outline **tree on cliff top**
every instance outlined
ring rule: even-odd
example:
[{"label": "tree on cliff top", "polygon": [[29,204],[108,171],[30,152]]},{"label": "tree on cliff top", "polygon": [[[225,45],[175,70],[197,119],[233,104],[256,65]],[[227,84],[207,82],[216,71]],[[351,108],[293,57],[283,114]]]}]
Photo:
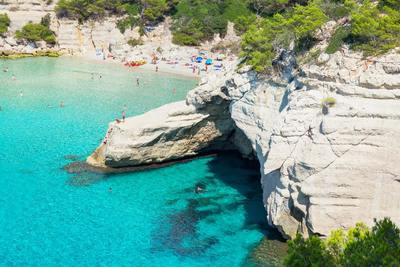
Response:
[{"label": "tree on cliff top", "polygon": [[390,266],[400,266],[400,229],[388,218],[376,222],[371,231],[363,224],[359,224],[345,232],[341,229],[333,231],[329,237],[325,240],[321,240],[320,238],[315,236],[305,239],[299,235],[293,240],[289,242],[288,256],[285,259],[285,265],[289,267],[295,267],[344,266],[342,267],[365,266],[383,267]]}]

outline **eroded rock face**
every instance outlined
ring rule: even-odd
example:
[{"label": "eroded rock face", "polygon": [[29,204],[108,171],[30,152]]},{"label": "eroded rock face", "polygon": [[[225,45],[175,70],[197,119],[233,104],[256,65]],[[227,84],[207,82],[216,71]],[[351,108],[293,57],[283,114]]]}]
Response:
[{"label": "eroded rock face", "polygon": [[[314,65],[302,67],[303,75],[299,80],[305,86],[289,94],[287,107],[281,112],[270,136],[260,133],[257,138],[269,140],[269,147],[265,147],[259,155],[265,155],[265,159],[259,157],[262,168],[262,182],[264,190],[264,200],[267,210],[269,223],[276,226],[286,235],[293,236],[297,231],[327,235],[333,229],[339,227],[350,227],[360,220],[372,225],[373,218],[391,217],[395,222],[400,223],[400,200],[397,196],[400,191],[400,168],[396,161],[400,146],[399,137],[400,101],[398,93],[400,86],[400,74],[397,70],[400,65],[400,55],[394,54],[372,60],[362,60],[359,55],[338,53],[331,56],[325,65],[320,66]],[[328,109],[328,113],[324,114],[322,107],[323,99],[329,96],[336,99],[336,104]]]}]

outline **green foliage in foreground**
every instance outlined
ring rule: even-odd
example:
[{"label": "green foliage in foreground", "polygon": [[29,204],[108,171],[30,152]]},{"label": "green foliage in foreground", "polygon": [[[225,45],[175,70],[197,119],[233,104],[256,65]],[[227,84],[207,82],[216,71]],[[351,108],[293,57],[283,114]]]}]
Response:
[{"label": "green foliage in foreground", "polygon": [[333,267],[372,266],[377,267],[396,266],[400,266],[400,230],[390,219],[386,218],[379,221],[375,221],[375,226],[370,230],[365,225],[360,223],[346,232],[342,230],[334,230],[331,234],[325,241],[315,236],[305,239],[299,235],[293,240],[289,242],[288,254],[285,259],[285,266],[292,267]]},{"label": "green foliage in foreground", "polygon": [[8,28],[10,24],[10,20],[7,14],[0,14],[0,36],[4,36],[4,35],[8,30]]},{"label": "green foliage in foreground", "polygon": [[23,26],[23,28],[15,33],[17,39],[22,40],[24,40],[32,42],[42,41],[42,40],[49,44],[54,44],[56,43],[56,39],[55,34],[51,31],[49,27],[50,21],[48,16],[45,16],[40,24],[30,22]]}]

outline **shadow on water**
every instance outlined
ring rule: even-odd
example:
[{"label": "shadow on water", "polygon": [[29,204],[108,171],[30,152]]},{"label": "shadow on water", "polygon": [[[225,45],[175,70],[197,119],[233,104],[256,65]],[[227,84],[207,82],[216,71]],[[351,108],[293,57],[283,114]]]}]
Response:
[{"label": "shadow on water", "polygon": [[[250,249],[246,259],[242,262],[242,266],[249,267],[279,267],[283,266],[283,259],[287,252],[287,244],[285,240],[279,232],[267,224],[266,217],[266,212],[263,203],[263,194],[261,184],[259,171],[260,167],[258,162],[244,159],[237,155],[230,153],[214,159],[208,163],[209,167],[218,179],[227,185],[235,189],[247,199],[240,204],[244,207],[246,214],[246,221],[244,225],[245,229],[256,229],[263,233],[264,237],[261,242]],[[241,174],[239,178],[238,175],[232,175],[232,172]]]},{"label": "shadow on water", "polygon": [[[208,224],[218,224],[218,217],[234,213],[240,209],[245,210],[245,221],[242,226],[242,230],[252,230],[258,231],[264,235],[264,241],[258,246],[254,246],[251,250],[248,257],[242,265],[247,266],[261,266],[253,260],[255,254],[258,258],[257,252],[266,248],[273,251],[272,242],[284,243],[281,235],[275,230],[268,226],[266,219],[266,214],[263,204],[258,162],[242,159],[239,154],[230,152],[214,156],[207,164],[210,174],[199,181],[194,182],[192,187],[182,189],[173,199],[166,200],[166,204],[175,209],[179,202],[187,202],[183,210],[177,210],[167,215],[166,222],[159,225],[159,229],[154,233],[152,242],[154,252],[164,251],[168,249],[173,250],[175,254],[185,257],[195,257],[203,255],[212,247],[219,243],[219,238],[223,238],[220,233],[216,236],[205,236],[198,227],[200,222]],[[234,236],[239,229],[223,229],[222,236]],[[221,182],[228,188],[234,189],[237,193],[221,191]],[[195,194],[197,185],[204,189],[203,193]],[[271,267],[280,265],[267,265]],[[269,263],[274,261],[269,259]]]},{"label": "shadow on water", "polygon": [[[245,227],[253,229],[256,227],[269,239],[281,241],[284,241],[280,233],[268,225],[266,219],[266,212],[263,203],[263,194],[261,184],[259,171],[260,167],[257,161],[244,159],[237,153],[230,152],[215,158],[208,163],[209,168],[215,175],[220,180],[225,184],[237,190],[237,191],[247,199],[238,204],[243,206],[246,212],[246,218]],[[232,175],[232,173],[236,173],[236,175]]]}]

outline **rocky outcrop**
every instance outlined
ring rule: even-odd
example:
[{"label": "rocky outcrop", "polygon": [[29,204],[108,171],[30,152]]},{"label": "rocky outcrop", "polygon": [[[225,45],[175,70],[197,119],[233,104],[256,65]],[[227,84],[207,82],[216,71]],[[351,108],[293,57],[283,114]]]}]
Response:
[{"label": "rocky outcrop", "polygon": [[[166,105],[137,117],[130,118],[123,122],[117,122],[111,123],[107,134],[102,145],[97,150],[88,160],[91,165],[102,167],[117,167],[134,166],[166,162],[193,156],[212,151],[232,148],[231,140],[237,136],[233,121],[230,116],[229,107],[230,103],[229,88],[241,86],[250,82],[238,74],[236,78],[226,82],[226,77],[221,78],[217,81],[213,79],[217,86],[211,86],[210,82],[205,82],[189,94],[187,100]],[[248,149],[248,153],[253,152]]]},{"label": "rocky outcrop", "polygon": [[[269,224],[275,226],[288,238],[299,232],[326,235],[334,228],[351,226],[360,220],[372,225],[374,218],[388,216],[400,224],[400,201],[397,196],[400,191],[400,168],[395,158],[400,149],[400,61],[400,54],[391,54],[380,58],[365,60],[356,54],[345,51],[330,55],[321,55],[317,63],[296,68],[294,57],[289,53],[283,52],[274,65],[280,76],[256,78],[252,72],[228,73],[222,77],[211,77],[189,93],[186,101],[168,105],[131,119],[124,123],[111,125],[112,131],[99,153],[94,154],[96,164],[111,166],[139,165],[172,160],[195,155],[209,148],[217,149],[228,146],[232,143],[247,156],[254,154],[259,160],[264,199]],[[334,103],[323,103],[328,96]]]}]

